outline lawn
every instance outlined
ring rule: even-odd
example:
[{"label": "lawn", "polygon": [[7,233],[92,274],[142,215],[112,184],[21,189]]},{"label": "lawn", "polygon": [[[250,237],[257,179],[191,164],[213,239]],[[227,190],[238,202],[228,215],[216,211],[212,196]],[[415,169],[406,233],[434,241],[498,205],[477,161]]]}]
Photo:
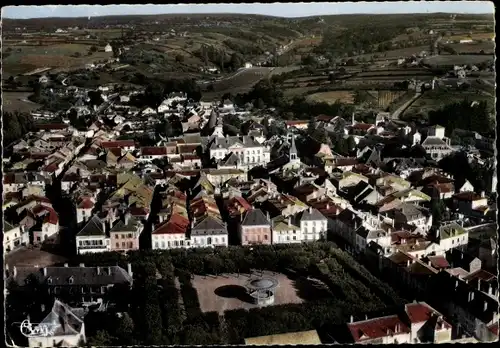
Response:
[{"label": "lawn", "polygon": [[447,91],[440,89],[434,89],[436,90],[427,91],[409,107],[405,113],[412,113],[419,112],[424,113],[441,108],[446,104],[463,101],[467,97],[470,102],[475,101],[488,101],[494,104],[494,98],[488,95],[481,93],[476,93],[476,91]]},{"label": "lawn", "polygon": [[23,113],[32,111],[37,109],[41,107],[41,105],[28,101],[24,101],[28,96],[32,94],[31,92],[2,92],[3,102],[2,106],[4,112],[11,112],[18,111]]},{"label": "lawn", "polygon": [[321,92],[309,95],[306,99],[312,102],[325,102],[331,104],[333,104],[338,101],[348,104],[354,104],[354,95],[353,91],[330,91],[328,92]]},{"label": "lawn", "polygon": [[[97,52],[89,56],[87,54],[90,46],[81,44],[64,44],[47,45],[43,46],[17,46],[11,51],[9,56],[3,59],[3,69],[9,73],[14,74],[26,73],[31,70],[41,67],[66,68],[83,68],[85,64],[110,58],[113,53],[101,52]],[[78,51],[82,55],[78,59],[70,56]],[[22,49],[18,53],[17,49]]]}]

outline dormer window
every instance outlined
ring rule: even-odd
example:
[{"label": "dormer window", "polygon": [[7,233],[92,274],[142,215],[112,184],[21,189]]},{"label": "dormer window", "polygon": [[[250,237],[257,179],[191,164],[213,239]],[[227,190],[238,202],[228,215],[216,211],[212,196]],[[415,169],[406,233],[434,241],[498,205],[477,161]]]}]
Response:
[{"label": "dormer window", "polygon": [[48,284],[52,284],[52,278],[50,277],[48,277],[47,282]]},{"label": "dormer window", "polygon": [[74,283],[74,277],[72,276],[70,276],[68,280],[69,283],[72,284]]}]

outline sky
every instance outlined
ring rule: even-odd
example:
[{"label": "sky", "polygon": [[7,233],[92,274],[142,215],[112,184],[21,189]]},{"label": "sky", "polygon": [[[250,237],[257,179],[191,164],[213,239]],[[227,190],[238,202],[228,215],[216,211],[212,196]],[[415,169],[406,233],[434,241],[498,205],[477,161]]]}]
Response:
[{"label": "sky", "polygon": [[226,13],[257,14],[284,17],[299,17],[335,14],[350,14],[371,13],[375,14],[394,13],[426,13],[430,12],[461,13],[478,13],[482,14],[489,13],[494,14],[494,3],[489,1],[396,1],[394,2],[349,2],[335,3],[331,2],[315,3],[277,3],[227,4],[201,4],[179,5],[109,5],[105,6],[99,5],[56,5],[34,6],[10,6],[2,7],[2,18],[17,18],[21,19],[51,17],[79,17],[134,14],[138,15],[159,14],[196,13]]}]

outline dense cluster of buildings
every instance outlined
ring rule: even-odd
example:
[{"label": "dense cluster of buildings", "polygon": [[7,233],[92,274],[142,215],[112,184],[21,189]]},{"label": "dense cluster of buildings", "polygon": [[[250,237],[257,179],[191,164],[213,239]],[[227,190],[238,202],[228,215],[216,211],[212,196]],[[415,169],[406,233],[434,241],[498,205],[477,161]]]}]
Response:
[{"label": "dense cluster of buildings", "polygon": [[[456,315],[450,322],[427,304],[408,304],[404,314],[348,323],[353,342],[387,343],[442,342],[451,340],[451,326],[460,324],[464,333],[482,340],[498,334],[498,288],[494,268],[497,259],[495,226],[497,205],[489,197],[497,189],[494,181],[486,192],[476,194],[471,182],[459,183],[436,166],[435,162],[458,150],[451,146],[442,126],[432,126],[423,134],[409,125],[380,116],[374,125],[336,117],[322,116],[315,119],[315,127],[354,139],[358,153],[349,157],[336,154],[330,144],[321,144],[307,134],[309,121],[289,121],[280,125],[287,130],[285,135],[267,135],[259,119],[227,102],[222,104],[191,101],[182,93],[169,95],[157,108],[138,109],[130,105],[130,98],[139,92],[121,93],[106,87],[100,89],[104,103],[93,110],[76,102],[78,118],[97,113],[97,119],[86,131],[76,130],[64,116],[63,122],[38,124],[37,129],[15,144],[10,158],[4,158],[4,252],[9,253],[22,246],[60,243],[61,218],[50,200],[55,185],[72,203],[76,229],[71,237],[75,253],[124,252],[131,250],[212,247],[239,245],[304,243],[332,238],[343,241],[347,250],[357,257],[372,257],[374,267],[390,272],[406,287],[425,295],[442,277],[442,284],[457,284],[449,288],[446,317]],[[131,284],[131,272],[118,268],[82,268],[10,269],[8,276],[21,284],[26,274],[35,272],[55,294],[69,286],[78,286],[83,302],[102,302],[108,287],[116,283]],[[122,138],[136,134],[150,134],[161,120],[174,114],[180,119],[183,135],[157,138],[153,146]],[[382,156],[383,142],[399,139],[411,148],[420,147],[431,157]],[[82,318],[65,304],[56,301],[51,316],[72,316],[73,337],[56,339],[70,343],[84,338]],[[236,134],[228,135],[224,120],[227,115],[239,117],[245,124]],[[435,221],[434,202],[444,203],[439,221]],[[471,310],[478,300],[481,311]],[[85,282],[89,274],[93,274],[91,285]],[[269,116],[269,121],[280,124],[280,120]]]}]

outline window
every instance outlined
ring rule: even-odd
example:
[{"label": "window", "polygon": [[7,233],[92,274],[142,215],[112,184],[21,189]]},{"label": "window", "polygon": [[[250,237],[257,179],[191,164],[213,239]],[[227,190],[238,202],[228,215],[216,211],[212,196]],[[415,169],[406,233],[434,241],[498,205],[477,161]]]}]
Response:
[{"label": "window", "polygon": [[122,248],[125,248],[126,243],[124,242],[122,242]]},{"label": "window", "polygon": [[268,240],[268,236],[266,233],[264,236],[264,240]]},{"label": "window", "polygon": [[296,236],[293,236],[293,240],[296,240]]},{"label": "window", "polygon": [[119,248],[119,242],[116,242],[116,248]]},{"label": "window", "polygon": [[166,248],[165,247],[165,241],[162,241],[161,244],[162,249]]},{"label": "window", "polygon": [[132,238],[132,233],[129,233],[128,236],[128,238]]},{"label": "window", "polygon": [[124,234],[122,234],[122,239],[125,239],[126,237],[126,235]]},{"label": "window", "polygon": [[120,239],[120,234],[116,234],[116,238],[119,239]]},{"label": "window", "polygon": [[155,248],[159,248],[159,243],[157,242],[155,242]]}]

